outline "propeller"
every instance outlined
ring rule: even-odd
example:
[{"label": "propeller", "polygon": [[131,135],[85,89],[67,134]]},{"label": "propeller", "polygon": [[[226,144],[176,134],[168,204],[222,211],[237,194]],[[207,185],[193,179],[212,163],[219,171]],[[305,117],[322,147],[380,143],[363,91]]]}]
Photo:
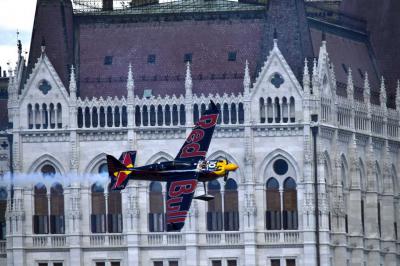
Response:
[{"label": "propeller", "polygon": [[[229,175],[229,171],[225,171],[224,180],[225,184],[227,182],[228,176]],[[226,164],[229,164],[230,163],[226,157],[224,157],[224,158],[226,162]]]}]

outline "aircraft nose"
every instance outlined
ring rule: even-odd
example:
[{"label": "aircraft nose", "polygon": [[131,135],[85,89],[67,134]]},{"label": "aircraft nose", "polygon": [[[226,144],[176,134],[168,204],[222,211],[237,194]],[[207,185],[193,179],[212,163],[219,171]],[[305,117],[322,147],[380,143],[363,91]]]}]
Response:
[{"label": "aircraft nose", "polygon": [[226,165],[225,170],[230,171],[234,171],[239,168],[238,167],[237,165],[233,163],[230,163]]}]

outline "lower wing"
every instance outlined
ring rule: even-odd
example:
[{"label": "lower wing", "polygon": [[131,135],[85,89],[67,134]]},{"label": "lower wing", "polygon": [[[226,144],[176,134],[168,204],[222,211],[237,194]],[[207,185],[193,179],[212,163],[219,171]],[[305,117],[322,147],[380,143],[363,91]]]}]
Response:
[{"label": "lower wing", "polygon": [[198,172],[192,172],[191,174],[182,178],[176,179],[173,177],[167,182],[166,205],[166,227],[167,231],[180,231],[183,227],[195,192],[198,180]]}]

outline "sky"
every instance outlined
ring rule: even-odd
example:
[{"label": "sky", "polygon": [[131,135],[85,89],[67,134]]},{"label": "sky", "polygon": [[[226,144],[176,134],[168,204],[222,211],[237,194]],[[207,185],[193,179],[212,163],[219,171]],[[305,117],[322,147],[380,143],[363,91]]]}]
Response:
[{"label": "sky", "polygon": [[31,35],[36,4],[36,0],[0,0],[0,65],[4,71],[4,69],[8,69],[7,62],[10,62],[14,68],[17,57],[17,29],[19,33],[19,38],[22,43],[24,53],[29,51]]}]

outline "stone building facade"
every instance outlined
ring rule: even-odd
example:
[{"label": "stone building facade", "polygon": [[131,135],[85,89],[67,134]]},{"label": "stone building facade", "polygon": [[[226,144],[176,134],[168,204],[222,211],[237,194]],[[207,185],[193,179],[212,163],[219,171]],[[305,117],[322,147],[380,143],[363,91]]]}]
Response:
[{"label": "stone building facade", "polygon": [[[4,149],[0,149],[4,172],[12,171],[13,181],[9,183],[7,174],[3,174],[0,183],[0,217],[4,217],[0,245],[0,263],[6,265],[95,265],[212,266],[257,265],[268,266],[317,265],[317,253],[322,265],[400,265],[398,233],[400,219],[399,206],[400,130],[400,83],[395,89],[395,99],[389,99],[384,79],[377,78],[375,70],[364,57],[361,64],[353,54],[343,60],[353,60],[356,67],[343,63],[335,68],[332,62],[340,59],[340,52],[350,48],[364,55],[364,41],[344,40],[344,49],[334,31],[321,34],[320,22],[310,19],[309,40],[303,35],[288,45],[291,37],[275,31],[268,33],[264,45],[246,46],[250,60],[244,59],[239,72],[222,78],[199,76],[194,70],[197,60],[185,60],[178,79],[155,77],[153,91],[145,91],[150,81],[140,73],[149,66],[134,61],[116,64],[115,68],[123,68],[122,80],[96,83],[84,77],[99,70],[102,74],[116,71],[104,61],[104,69],[92,69],[89,63],[93,55],[84,39],[92,38],[88,31],[91,25],[81,28],[80,48],[87,52],[85,61],[70,65],[67,72],[60,73],[67,64],[56,62],[51,44],[42,43],[36,58],[27,64],[19,49],[17,68],[9,76],[7,113],[8,117]],[[117,156],[124,150],[137,150],[137,166],[172,159],[211,99],[216,103],[222,113],[207,155],[209,159],[227,158],[240,167],[226,182],[220,181],[207,183],[208,191],[217,198],[209,203],[194,200],[182,233],[165,233],[163,223],[165,184],[133,181],[121,192],[108,191],[105,169],[105,153]],[[286,47],[296,47],[296,40],[317,52],[310,56],[307,49],[289,52]],[[257,16],[243,22],[259,31]],[[314,155],[311,127],[319,128]],[[121,26],[105,24],[93,31],[98,31]],[[284,20],[277,15],[268,18],[271,23]],[[173,93],[154,94],[164,87]],[[313,114],[318,114],[318,123],[310,121]],[[232,39],[232,43],[247,45],[240,40]],[[201,194],[204,188],[199,185],[196,193]],[[204,22],[193,23],[202,29]],[[314,181],[314,168],[317,173],[317,185]],[[109,95],[114,85],[116,94]],[[298,70],[299,56],[303,64]],[[210,90],[208,84],[218,84]],[[359,73],[360,68],[371,71]],[[285,13],[295,16],[294,10]],[[165,71],[158,64],[158,72]],[[274,8],[279,11],[280,2]],[[260,10],[260,6],[250,8]]]}]

